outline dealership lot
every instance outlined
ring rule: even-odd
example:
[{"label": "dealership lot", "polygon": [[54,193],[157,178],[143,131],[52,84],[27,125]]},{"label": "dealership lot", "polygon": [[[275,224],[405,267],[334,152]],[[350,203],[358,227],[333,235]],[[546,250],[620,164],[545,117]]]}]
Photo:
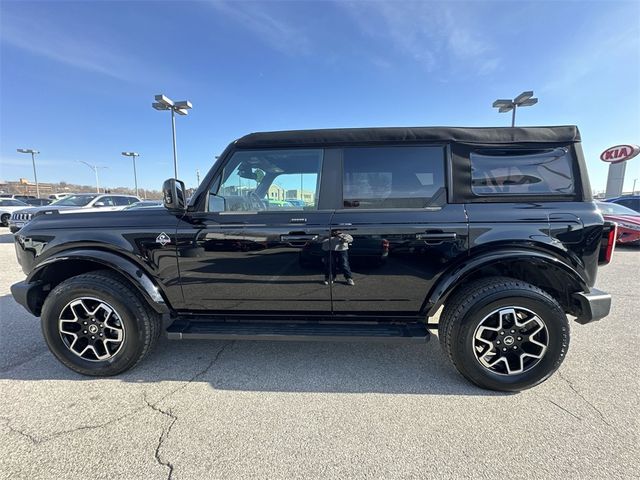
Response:
[{"label": "dealership lot", "polygon": [[510,477],[517,478],[544,477],[637,478],[639,469],[640,411],[640,345],[637,323],[640,301],[636,274],[640,269],[640,249],[618,249],[613,264],[600,270],[598,286],[615,296],[611,317],[584,327],[574,323],[569,355],[559,372],[541,386],[517,395],[487,392],[469,385],[442,356],[435,337],[425,345],[246,342],[161,342],[153,354],[137,368],[118,377],[98,380],[80,376],[64,368],[46,349],[38,322],[12,300],[8,286],[22,278],[7,229],[0,230],[0,448],[0,478],[213,478],[370,477],[375,478]]}]

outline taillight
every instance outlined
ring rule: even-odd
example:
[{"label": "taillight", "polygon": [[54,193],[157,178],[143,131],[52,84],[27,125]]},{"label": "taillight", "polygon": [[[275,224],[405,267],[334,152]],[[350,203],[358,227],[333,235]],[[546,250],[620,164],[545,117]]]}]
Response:
[{"label": "taillight", "polygon": [[607,222],[604,226],[600,250],[598,265],[606,265],[611,261],[615,247],[616,242],[618,234],[617,227],[619,226],[615,223],[611,223]]}]

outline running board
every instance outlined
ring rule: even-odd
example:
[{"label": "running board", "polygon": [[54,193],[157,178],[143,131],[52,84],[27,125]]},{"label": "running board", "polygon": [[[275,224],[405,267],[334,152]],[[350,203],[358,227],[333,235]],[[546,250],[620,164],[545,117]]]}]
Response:
[{"label": "running board", "polygon": [[166,329],[167,338],[171,340],[188,340],[195,339],[218,340],[257,340],[280,341],[342,341],[353,342],[357,341],[372,342],[411,343],[426,343],[429,339],[430,335],[425,325],[421,323],[403,323],[399,324],[385,323],[376,323],[334,322],[329,323],[313,322],[229,322],[220,321],[192,322],[186,320],[178,319]]}]

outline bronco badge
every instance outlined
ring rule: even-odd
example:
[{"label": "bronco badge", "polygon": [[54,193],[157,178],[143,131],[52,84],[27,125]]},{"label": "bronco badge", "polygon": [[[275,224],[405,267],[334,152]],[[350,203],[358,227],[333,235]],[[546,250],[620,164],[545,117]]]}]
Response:
[{"label": "bronco badge", "polygon": [[162,232],[162,233],[158,235],[156,239],[156,243],[158,243],[164,246],[169,243],[171,242],[171,240],[169,236],[164,232]]}]

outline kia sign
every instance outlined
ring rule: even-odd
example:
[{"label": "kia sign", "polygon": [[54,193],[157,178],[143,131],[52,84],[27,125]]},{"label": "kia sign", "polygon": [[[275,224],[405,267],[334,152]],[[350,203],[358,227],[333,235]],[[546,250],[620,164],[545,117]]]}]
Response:
[{"label": "kia sign", "polygon": [[626,161],[634,157],[640,153],[640,147],[636,145],[618,145],[609,148],[600,154],[600,159],[605,162],[612,163],[618,163]]}]

